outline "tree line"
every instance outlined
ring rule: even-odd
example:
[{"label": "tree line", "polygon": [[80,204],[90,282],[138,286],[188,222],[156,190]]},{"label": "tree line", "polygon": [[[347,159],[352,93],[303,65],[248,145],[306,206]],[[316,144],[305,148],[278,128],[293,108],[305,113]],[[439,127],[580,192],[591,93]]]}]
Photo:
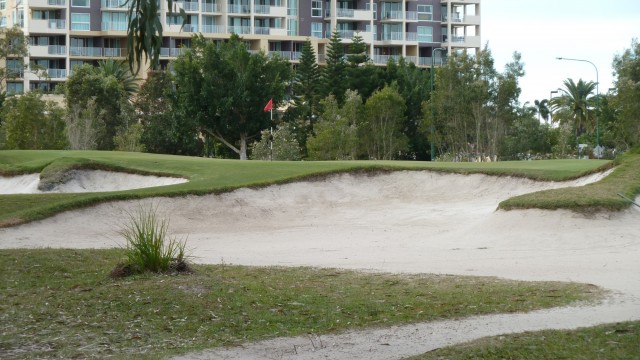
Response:
[{"label": "tree line", "polygon": [[[135,77],[127,63],[110,60],[74,68],[71,76],[58,90],[66,96],[64,110],[34,91],[21,96],[7,96],[0,112],[0,148],[37,149],[51,148],[121,150],[228,158],[289,160],[372,159],[431,159],[463,161],[575,156],[578,143],[594,144],[595,135],[605,147],[623,151],[638,144],[638,90],[632,84],[637,83],[640,49],[636,40],[623,55],[615,57],[613,67],[618,76],[615,92],[593,96],[593,83],[568,79],[561,95],[553,99],[536,100],[534,107],[519,103],[519,80],[525,73],[518,52],[502,72],[496,71],[490,50],[486,47],[473,56],[463,52],[450,54],[436,70],[431,84],[431,69],[419,68],[402,60],[378,68],[368,60],[365,43],[358,36],[346,47],[335,31],[327,45],[326,64],[320,67],[310,42],[304,43],[299,63],[294,65],[276,55],[249,51],[245,42],[236,35],[225,41],[213,41],[197,35],[191,39],[191,46],[164,70],[151,70],[143,83]],[[275,110],[273,117],[262,109],[272,99]],[[547,121],[551,114],[555,127]],[[11,54],[5,51],[0,54],[8,58]],[[598,135],[593,131],[596,120]]]}]

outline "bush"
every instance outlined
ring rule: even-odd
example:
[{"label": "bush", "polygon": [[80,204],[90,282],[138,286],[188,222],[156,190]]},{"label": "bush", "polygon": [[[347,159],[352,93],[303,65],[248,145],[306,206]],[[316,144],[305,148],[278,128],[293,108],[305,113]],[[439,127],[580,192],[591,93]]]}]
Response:
[{"label": "bush", "polygon": [[189,268],[186,262],[185,249],[185,241],[177,239],[168,235],[169,220],[158,217],[156,207],[151,206],[147,208],[141,207],[132,213],[128,213],[129,221],[118,233],[126,240],[125,250],[127,258],[127,264],[119,264],[112,272],[112,277],[121,277],[148,271],[159,273],[173,271],[188,272]]}]

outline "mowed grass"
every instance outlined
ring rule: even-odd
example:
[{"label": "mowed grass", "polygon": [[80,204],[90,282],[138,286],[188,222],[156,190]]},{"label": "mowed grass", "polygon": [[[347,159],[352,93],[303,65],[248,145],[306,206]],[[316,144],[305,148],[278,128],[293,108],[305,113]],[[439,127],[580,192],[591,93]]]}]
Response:
[{"label": "mowed grass", "polygon": [[443,359],[454,360],[479,359],[594,359],[605,360],[640,359],[640,321],[633,321],[571,330],[549,330],[491,337],[459,345],[438,349],[423,355],[412,357],[406,360],[439,360]]},{"label": "mowed grass", "polygon": [[224,345],[233,345],[276,337],[340,332],[346,330],[442,319],[451,319],[480,314],[520,312],[565,305],[578,301],[596,301],[605,295],[593,285],[553,282],[525,282],[500,280],[495,278],[436,275],[397,275],[348,271],[333,269],[194,265],[195,273],[190,275],[158,275],[149,273],[115,281],[108,277],[110,269],[125,256],[121,250],[79,250],[35,249],[31,250],[0,250],[0,358],[157,358]]},{"label": "mowed grass", "polygon": [[[368,172],[402,170],[428,170],[467,174],[472,173],[482,173],[499,176],[514,176],[553,181],[570,179],[601,170],[612,165],[611,161],[583,160],[517,161],[486,163],[452,163],[397,161],[338,161],[316,162],[273,162],[226,160],[140,153],[88,151],[0,151],[0,175],[7,176],[28,173],[41,173],[45,181],[57,181],[62,173],[74,168],[105,169],[144,174],[166,175],[188,178],[189,182],[177,185],[113,192],[62,194],[34,194],[0,195],[0,226],[8,226],[43,218],[62,211],[87,206],[106,201],[132,199],[155,196],[183,196],[189,194],[219,193],[243,187],[255,187],[320,177],[339,172]],[[607,198],[606,205],[616,209],[629,205],[622,198],[616,198]],[[621,186],[613,185],[615,191]]]}]

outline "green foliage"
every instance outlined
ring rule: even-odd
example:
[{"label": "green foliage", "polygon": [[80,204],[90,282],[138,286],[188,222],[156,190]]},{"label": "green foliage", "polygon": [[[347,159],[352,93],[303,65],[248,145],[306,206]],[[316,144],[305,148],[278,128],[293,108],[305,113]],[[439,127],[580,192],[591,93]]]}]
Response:
[{"label": "green foliage", "polygon": [[106,132],[104,120],[106,110],[99,110],[95,98],[87,99],[86,107],[81,107],[80,104],[74,104],[67,114],[65,118],[67,139],[71,150],[95,150],[98,146],[98,136]]},{"label": "green foliage", "polygon": [[345,70],[346,66],[344,58],[344,48],[339,33],[336,28],[332,34],[326,52],[326,64],[322,71],[322,85],[323,87],[321,93],[322,97],[334,95],[339,104],[343,104],[346,85],[342,80],[345,76]]},{"label": "green foliage", "polygon": [[52,102],[43,100],[41,94],[36,91],[31,91],[19,97],[10,97],[3,103],[2,114],[3,121],[1,125],[4,141],[0,141],[8,149],[31,149],[35,150],[48,149],[64,149],[67,144],[65,136],[64,110]]},{"label": "green foliage", "polygon": [[618,147],[623,151],[636,146],[640,145],[640,85],[640,44],[639,39],[634,39],[631,44],[631,49],[626,49],[623,54],[615,57],[613,63],[614,72],[617,77],[615,81],[615,85],[617,93],[614,99],[614,106],[617,111],[617,118],[612,129],[613,139]]},{"label": "green foliage", "polygon": [[362,117],[364,108],[361,97],[355,91],[347,90],[345,104],[340,108],[334,96],[329,96],[321,102],[324,111],[320,119],[316,124],[314,128],[315,135],[311,136],[308,140],[307,145],[309,158],[313,160],[352,160],[357,158],[358,152],[358,130],[357,125]]},{"label": "green foliage", "polygon": [[262,110],[269,100],[273,98],[274,108],[283,98],[291,76],[290,63],[279,57],[268,57],[262,52],[254,54],[250,53],[241,38],[234,34],[227,43],[217,44],[201,36],[193,37],[193,48],[177,59],[174,66],[176,75],[178,113],[182,116],[196,120],[201,130],[207,133],[234,151],[243,160],[247,158],[247,141],[270,125],[270,115]]},{"label": "green foliage", "polygon": [[[144,60],[150,61],[151,68],[154,69],[159,63],[160,50],[162,45],[163,33],[163,28],[160,20],[159,5],[159,0],[127,0],[125,4],[129,6],[127,16],[129,20],[127,32],[127,57],[131,72],[137,74]],[[169,14],[172,14],[174,0],[167,0]],[[186,20],[186,13],[181,8],[179,14],[185,22]]]},{"label": "green foliage", "polygon": [[[120,79],[108,74],[106,70],[94,67],[88,64],[83,65],[75,67],[73,72],[66,82],[65,87],[65,97],[67,108],[71,110],[71,117],[80,112],[80,116],[70,120],[71,122],[84,121],[94,122],[96,126],[79,123],[78,126],[97,129],[97,149],[104,150],[114,150],[114,144],[113,140],[119,128],[122,127],[128,115],[128,95]],[[82,111],[92,106],[96,107],[88,114],[82,115]],[[89,103],[94,100],[94,104]]]},{"label": "green foliage", "polygon": [[359,137],[362,145],[366,152],[369,159],[376,159],[389,160],[400,157],[400,155],[408,149],[408,142],[406,136],[403,132],[403,127],[405,119],[405,101],[399,93],[396,85],[386,86],[381,90],[377,91],[366,101],[365,108],[365,120],[358,126],[359,130]]},{"label": "green foliage", "polygon": [[308,120],[312,119],[314,115],[318,115],[319,110],[318,105],[321,87],[320,80],[321,74],[316,59],[316,55],[310,41],[308,39],[304,44],[302,50],[299,63],[296,69],[293,86],[293,94],[296,107],[300,109],[300,115]]},{"label": "green foliage", "polygon": [[151,206],[145,207],[141,206],[132,213],[128,213],[128,223],[124,224],[119,233],[124,239],[126,243],[124,247],[127,259],[125,266],[130,266],[131,273],[139,273],[148,271],[158,273],[173,270],[171,266],[182,263],[186,260],[185,249],[185,242],[172,237],[168,233],[170,220],[158,217],[157,208]]},{"label": "green foliage", "polygon": [[260,141],[252,143],[252,154],[250,158],[260,160],[289,161],[294,161],[301,160],[301,148],[291,129],[292,125],[284,124],[284,125],[276,127],[275,131],[267,130],[262,131]]},{"label": "green foliage", "polygon": [[585,83],[581,78],[576,84],[572,79],[568,79],[563,82],[565,89],[560,89],[562,95],[551,99],[550,103],[554,112],[553,120],[559,122],[568,122],[574,126],[576,139],[583,133],[588,130],[592,131],[595,130],[595,112],[593,111],[595,98],[591,96],[596,88],[596,83],[590,81]]},{"label": "green foliage", "polygon": [[176,109],[180,107],[173,89],[174,84],[172,75],[164,71],[148,72],[148,77],[141,87],[133,102],[136,112],[138,121],[143,125],[143,132],[140,140],[146,151],[156,153],[186,155],[202,155],[203,149],[203,141],[198,136],[198,125],[195,118],[182,116]]},{"label": "green foliage", "polygon": [[96,68],[98,74],[105,78],[113,77],[122,87],[123,90],[127,95],[129,99],[138,92],[139,88],[138,83],[139,79],[136,78],[127,67],[126,63],[123,61],[119,61],[111,58],[109,59],[99,61],[97,69]]},{"label": "green foliage", "polygon": [[142,124],[136,122],[120,129],[114,138],[115,150],[121,151],[140,152],[145,151],[145,147],[141,142],[141,138],[144,130]]},{"label": "green foliage", "polygon": [[553,140],[550,125],[542,124],[532,116],[523,116],[515,121],[509,130],[508,134],[503,138],[499,152],[501,160],[521,160],[541,158],[546,158],[552,151]]},{"label": "green foliage", "polygon": [[[28,56],[28,41],[18,24],[11,28],[0,28],[0,60],[5,66],[0,67],[0,85],[4,87],[0,90],[4,90],[7,80],[19,78],[21,73],[24,71],[24,57]],[[13,66],[7,66],[7,60],[11,59]]]}]

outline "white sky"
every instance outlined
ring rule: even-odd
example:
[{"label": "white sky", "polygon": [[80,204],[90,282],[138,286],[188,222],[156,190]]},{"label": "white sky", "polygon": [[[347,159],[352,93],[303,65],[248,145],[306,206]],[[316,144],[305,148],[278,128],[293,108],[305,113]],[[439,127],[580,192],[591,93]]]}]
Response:
[{"label": "white sky", "polygon": [[640,38],[640,0],[532,0],[528,1],[506,0],[481,0],[481,40],[484,46],[487,42],[495,61],[495,69],[502,72],[506,63],[511,62],[513,51],[521,52],[526,74],[520,81],[522,92],[520,98],[521,103],[528,101],[533,104],[534,100],[548,99],[551,91],[561,87],[564,80],[570,77],[576,81],[581,78],[586,81],[596,81],[596,71],[592,65],[586,62],[566,61],[555,60],[559,57],[589,60],[596,65],[599,75],[599,91],[604,94],[613,86],[612,63],[614,56],[631,47],[632,38]]}]

